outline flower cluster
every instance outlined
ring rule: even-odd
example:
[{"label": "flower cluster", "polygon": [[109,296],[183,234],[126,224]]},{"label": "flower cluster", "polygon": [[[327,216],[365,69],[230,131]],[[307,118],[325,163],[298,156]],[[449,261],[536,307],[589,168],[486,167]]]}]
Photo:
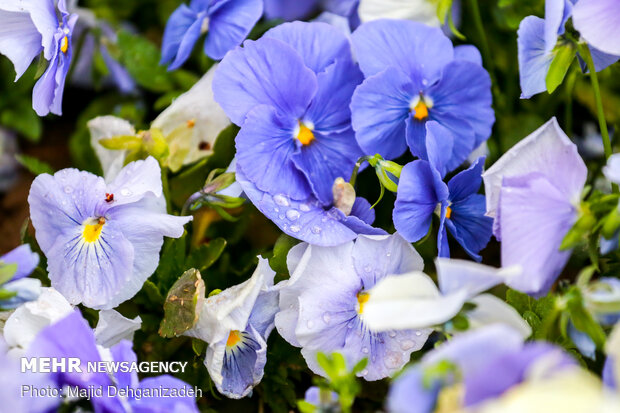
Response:
[{"label": "flower cluster", "polygon": [[[192,0],[187,3],[131,2],[123,12],[93,1],[90,10],[67,0],[0,0],[0,52],[11,61],[19,80],[39,55],[35,84],[31,101],[37,115],[61,114],[64,85],[86,87],[71,96],[91,96],[112,82],[118,88],[86,105],[67,144],[76,168],[53,169],[68,162],[64,154],[48,163],[37,160],[36,128],[53,126],[57,141],[67,129],[63,120],[15,119],[15,114],[30,107],[11,93],[0,105],[0,208],[13,203],[14,190],[29,179],[18,163],[35,175],[22,199],[29,219],[6,238],[16,242],[0,254],[0,410],[15,412],[189,412],[246,409],[255,401],[259,411],[344,412],[559,412],[620,411],[620,153],[607,125],[617,124],[620,8],[616,0],[547,0],[543,2],[500,2],[481,9],[477,0]],[[162,361],[188,366],[172,375],[122,369],[92,371],[90,365],[129,366]],[[23,401],[24,389],[50,389],[52,396]],[[597,116],[599,132],[580,124],[588,109]],[[31,137],[19,156],[15,135]],[[60,360],[77,360],[79,368],[57,368]],[[52,370],[27,368],[50,359]],[[204,36],[203,54],[193,49]],[[578,146],[573,137],[591,135]]]}]

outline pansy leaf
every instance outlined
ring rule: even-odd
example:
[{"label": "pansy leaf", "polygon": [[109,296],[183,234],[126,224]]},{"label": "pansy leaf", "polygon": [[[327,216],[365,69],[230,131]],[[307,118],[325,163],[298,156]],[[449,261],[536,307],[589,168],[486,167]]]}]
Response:
[{"label": "pansy leaf", "polygon": [[166,298],[164,305],[164,317],[159,330],[159,334],[164,337],[169,338],[177,336],[190,329],[196,324],[205,300],[205,284],[198,270],[194,269],[190,269],[185,272],[175,283],[170,290]]},{"label": "pansy leaf", "polygon": [[572,43],[561,43],[556,48],[554,52],[555,54],[546,77],[546,86],[549,93],[553,93],[558,86],[562,84],[564,78],[568,70],[576,55],[576,49]]},{"label": "pansy leaf", "polygon": [[200,271],[204,271],[212,265],[221,255],[227,245],[227,241],[223,238],[217,238],[212,240],[207,244],[202,245],[190,253],[186,265],[190,267],[196,268]]},{"label": "pansy leaf", "polygon": [[286,262],[288,253],[292,247],[299,243],[298,240],[286,234],[281,234],[274,245],[273,254],[269,259],[269,263],[271,268],[279,274],[288,274],[287,262]]},{"label": "pansy leaf", "polygon": [[18,268],[17,263],[13,263],[3,264],[0,260],[0,285],[1,285],[9,281],[14,275],[17,271]]}]

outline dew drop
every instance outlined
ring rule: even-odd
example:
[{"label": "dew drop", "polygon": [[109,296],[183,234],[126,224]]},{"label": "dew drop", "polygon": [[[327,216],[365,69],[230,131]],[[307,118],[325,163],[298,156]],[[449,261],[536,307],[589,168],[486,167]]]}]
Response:
[{"label": "dew drop", "polygon": [[127,188],[123,188],[120,190],[120,194],[123,196],[128,196],[132,195],[132,191]]},{"label": "dew drop", "polygon": [[364,268],[364,271],[367,272],[371,272],[371,268],[372,269],[370,265],[366,265]]},{"label": "dew drop", "polygon": [[365,376],[370,372],[366,369],[364,369],[361,373],[362,376]]},{"label": "dew drop", "polygon": [[296,210],[292,209],[288,209],[286,213],[286,217],[291,221],[295,221],[296,220],[300,217],[300,213]]},{"label": "dew drop", "polygon": [[73,188],[69,186],[65,186],[64,188],[64,192],[68,194],[73,192]]},{"label": "dew drop", "polygon": [[314,234],[318,234],[321,233],[322,229],[318,226],[313,226],[311,230]]},{"label": "dew drop", "polygon": [[279,217],[280,220],[283,220],[285,218],[284,214],[280,214]]},{"label": "dew drop", "polygon": [[390,338],[392,338],[396,337],[396,332],[392,331],[391,330],[388,334]]},{"label": "dew drop", "polygon": [[367,347],[363,347],[362,349],[362,353],[367,354],[369,353],[369,349]]},{"label": "dew drop", "polygon": [[409,340],[405,340],[400,343],[401,350],[406,351],[414,347],[415,343],[413,341]]},{"label": "dew drop", "polygon": [[418,331],[415,332],[416,337],[417,336],[421,336],[422,334],[422,332],[418,330]]},{"label": "dew drop", "polygon": [[331,320],[331,315],[329,313],[325,312],[322,317],[324,322],[328,325]]},{"label": "dew drop", "polygon": [[278,195],[273,196],[273,199],[276,204],[284,207],[288,207],[290,205],[289,201],[286,196],[282,194],[278,194]]},{"label": "dew drop", "polygon": [[301,205],[300,203],[299,209],[304,212],[306,212],[310,211],[311,208],[310,207],[308,204],[302,203]]},{"label": "dew drop", "polygon": [[300,226],[296,225],[291,225],[290,227],[290,231],[294,233],[296,233],[300,231],[301,230]]},{"label": "dew drop", "polygon": [[312,320],[308,320],[310,321],[307,321],[307,328],[312,329],[314,326],[314,322]]}]

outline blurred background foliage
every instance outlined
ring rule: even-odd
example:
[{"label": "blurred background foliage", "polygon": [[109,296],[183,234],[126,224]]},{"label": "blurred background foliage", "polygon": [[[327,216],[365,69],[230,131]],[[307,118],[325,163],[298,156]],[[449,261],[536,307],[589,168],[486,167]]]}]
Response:
[{"label": "blurred background foliage", "polygon": [[[199,45],[182,69],[171,72],[159,64],[161,40],[166,21],[181,0],[85,0],[78,3],[111,26],[118,35],[115,43],[107,41],[93,30],[97,42],[103,42],[109,53],[125,67],[138,86],[131,93],[120,93],[107,79],[108,71],[97,48],[87,77],[91,82],[76,84],[70,76],[65,93],[62,117],[38,118],[31,108],[31,95],[37,69],[35,64],[17,83],[13,82],[15,74],[9,60],[0,56],[0,126],[17,134],[23,166],[18,183],[8,192],[0,195],[0,254],[10,250],[22,240],[35,244],[28,222],[27,192],[34,175],[71,166],[101,175],[101,168],[90,144],[86,121],[100,115],[116,115],[129,121],[139,129],[147,129],[151,121],[179,95],[190,88],[214,62],[204,55]],[[269,258],[279,280],[287,277],[286,253],[297,241],[285,235],[250,205],[228,212],[237,219],[232,223],[206,207],[196,213],[194,222],[182,238],[166,239],[159,268],[136,297],[118,309],[127,317],[142,316],[143,328],[136,335],[134,347],[140,360],[187,360],[191,366],[180,378],[203,389],[205,396],[199,402],[203,411],[290,411],[313,380],[299,353],[276,334],[271,334],[264,379],[249,399],[231,401],[217,394],[202,363],[205,344],[186,337],[164,339],[157,334],[163,314],[163,302],[170,287],[185,270],[192,267],[200,270],[208,291],[226,288],[246,280],[254,269],[259,254]],[[496,124],[489,142],[488,166],[508,149],[551,117],[556,116],[567,134],[577,142],[585,142],[589,124],[596,123],[596,110],[590,83],[575,62],[563,84],[552,94],[542,93],[529,100],[520,100],[516,31],[521,20],[528,15],[544,16],[544,0],[462,0],[459,30],[467,40],[454,39],[455,44],[475,44],[482,52],[485,66],[492,76]],[[226,167],[234,156],[234,139],[237,129],[231,127],[220,134],[211,157],[173,173],[165,172],[171,210],[178,214],[188,196],[200,189],[211,169]],[[599,74],[607,119],[613,130],[620,128],[620,65],[615,64]],[[356,410],[379,409],[385,396],[388,382],[362,383],[361,396],[356,402]],[[548,305],[512,294],[509,301],[534,322],[544,317]],[[379,197],[379,185],[368,167],[358,178],[358,192],[373,202]],[[393,233],[391,218],[394,196],[389,192],[376,208],[377,225]],[[431,273],[436,242],[431,236],[415,245],[427,262],[427,272]],[[485,264],[499,265],[499,247],[493,241],[483,252]],[[576,251],[567,272],[582,267],[587,260],[587,251]],[[261,20],[249,37],[256,38],[278,22]],[[605,162],[601,151],[589,154],[592,172],[598,170]],[[46,283],[45,259],[36,274]],[[96,321],[96,311],[82,309],[92,322]],[[456,244],[452,249],[458,258],[465,255]],[[479,6],[481,21],[471,11]],[[396,161],[403,164],[412,159],[405,157]],[[75,55],[80,54],[78,38]],[[570,349],[572,343],[561,343]],[[469,111],[466,105],[459,110]]]}]

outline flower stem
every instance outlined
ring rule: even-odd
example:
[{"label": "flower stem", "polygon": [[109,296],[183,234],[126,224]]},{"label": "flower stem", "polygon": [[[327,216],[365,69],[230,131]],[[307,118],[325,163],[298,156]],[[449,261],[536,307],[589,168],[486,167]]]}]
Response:
[{"label": "flower stem", "polygon": [[469,0],[470,7],[475,26],[478,33],[481,48],[484,60],[489,70],[490,75],[494,80],[493,71],[493,62],[491,58],[490,50],[483,23],[480,12],[480,9],[478,4],[478,0]]},{"label": "flower stem", "polygon": [[607,126],[599,84],[595,66],[587,44],[583,43],[579,43],[579,50],[582,57],[585,61],[588,68],[594,94],[596,105],[599,124],[604,147],[605,157],[608,158],[612,155],[611,143]]}]

